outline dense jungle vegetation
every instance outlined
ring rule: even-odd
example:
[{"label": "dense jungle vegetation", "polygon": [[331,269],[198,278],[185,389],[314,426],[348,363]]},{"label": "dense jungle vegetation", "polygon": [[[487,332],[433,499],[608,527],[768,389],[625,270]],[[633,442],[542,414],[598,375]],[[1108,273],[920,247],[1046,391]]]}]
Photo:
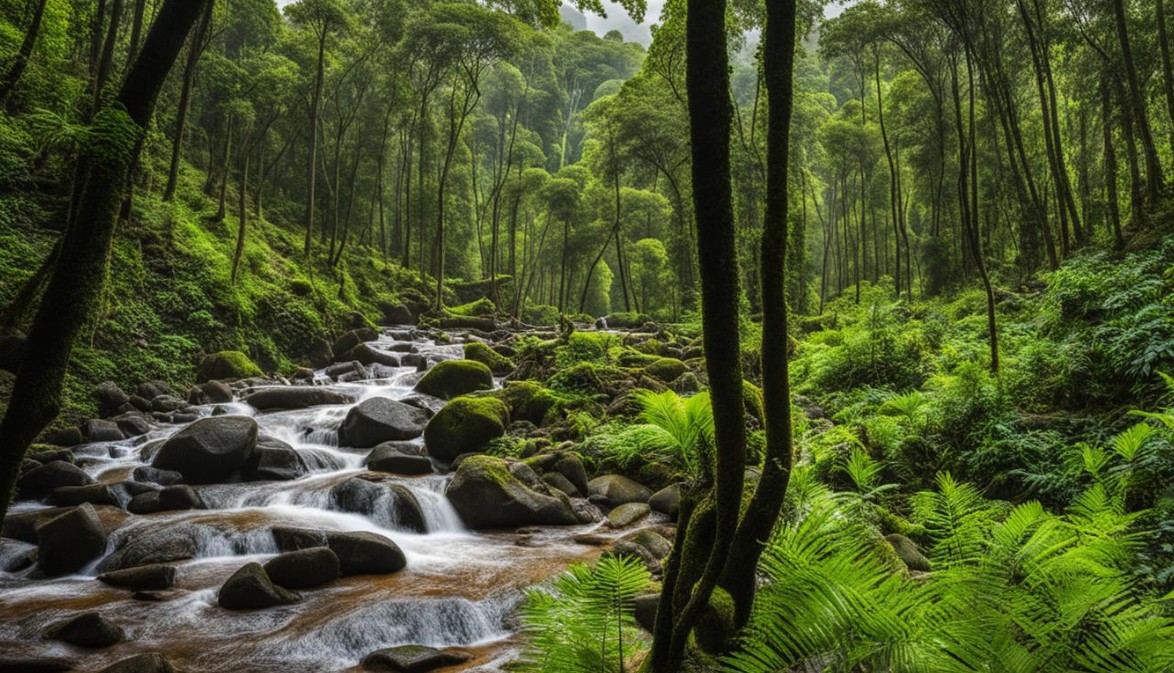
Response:
[{"label": "dense jungle vegetation", "polygon": [[[557,0],[3,0],[0,14],[0,515],[32,492],[28,475],[60,460],[84,466],[82,446],[204,421],[214,403],[245,403],[259,388],[391,379],[380,367],[416,367],[428,421],[422,443],[468,528],[498,530],[599,520],[628,537],[587,540],[603,553],[528,591],[516,610],[523,638],[507,666],[522,671],[1174,672],[1174,103],[1174,73],[1165,0],[863,0],[826,8],[821,0],[683,0],[561,3]],[[567,503],[568,521],[463,510],[453,489],[478,477],[502,487]],[[460,366],[375,347],[386,327],[442,346],[462,343]],[[653,25],[650,45],[587,30],[585,14],[612,13]],[[48,489],[31,499],[72,506],[98,502]],[[339,414],[333,445],[366,448]],[[260,411],[357,402],[344,394],[301,405],[251,405]]]}]

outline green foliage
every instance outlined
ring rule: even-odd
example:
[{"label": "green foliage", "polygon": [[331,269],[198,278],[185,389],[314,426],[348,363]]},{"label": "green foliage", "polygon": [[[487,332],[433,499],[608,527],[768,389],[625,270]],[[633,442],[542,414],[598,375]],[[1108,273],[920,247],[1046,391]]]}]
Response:
[{"label": "green foliage", "polygon": [[524,627],[530,638],[519,662],[520,670],[547,673],[618,673],[634,670],[629,662],[638,659],[647,648],[647,641],[636,628],[633,614],[635,598],[649,590],[650,576],[642,561],[629,556],[605,556],[593,566],[575,565],[557,579],[550,591],[536,589],[529,591],[521,609]]}]

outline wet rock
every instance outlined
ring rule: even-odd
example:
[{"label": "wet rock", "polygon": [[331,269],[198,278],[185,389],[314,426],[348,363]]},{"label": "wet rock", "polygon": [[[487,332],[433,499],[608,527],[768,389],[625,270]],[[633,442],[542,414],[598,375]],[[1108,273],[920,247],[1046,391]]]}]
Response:
[{"label": "wet rock", "polygon": [[898,557],[910,571],[926,572],[930,571],[930,563],[915,543],[907,537],[899,534],[885,535],[885,541],[891,546]]},{"label": "wet rock", "polygon": [[175,471],[182,474],[186,482],[196,484],[219,482],[249,462],[256,450],[258,427],[254,420],[246,417],[224,416],[200,419],[169,438],[155,455],[152,464],[156,468]]},{"label": "wet rock", "polygon": [[289,604],[297,601],[299,597],[273,583],[260,563],[250,563],[237,570],[224,584],[218,592],[218,603],[222,608],[230,610],[254,610]]},{"label": "wet rock", "polygon": [[424,355],[417,353],[406,353],[400,357],[400,366],[407,367],[415,367],[419,371],[423,371],[427,368],[428,360]]},{"label": "wet rock", "polygon": [[205,507],[202,499],[194,489],[187,485],[174,485],[166,487],[159,491],[159,500],[163,511],[201,509]]},{"label": "wet rock", "polygon": [[42,464],[46,464],[54,462],[62,462],[75,464],[75,456],[72,450],[67,448],[63,448],[57,449],[48,447],[47,445],[32,445],[27,456]]},{"label": "wet rock", "polygon": [[48,495],[57,488],[68,486],[81,486],[95,483],[94,479],[78,467],[66,462],[58,461],[52,461],[35,468],[27,472],[20,477],[17,484],[18,498],[23,499],[39,499]]},{"label": "wet rock", "polygon": [[174,395],[166,394],[157,396],[151,400],[152,411],[163,413],[176,412],[184,409],[189,406],[187,402]]},{"label": "wet rock", "polygon": [[552,469],[566,478],[575,488],[581,494],[585,496],[589,493],[589,483],[585,466],[580,456],[575,453],[563,453],[554,464]]},{"label": "wet rock", "polygon": [[659,594],[648,594],[639,596],[634,599],[634,616],[637,623],[648,632],[653,632],[655,628],[655,622],[660,598]]},{"label": "wet rock", "polygon": [[309,467],[300,453],[285,442],[270,438],[265,438],[259,442],[253,459],[242,471],[242,478],[247,481],[289,481],[302,477],[310,472]]},{"label": "wet rock", "polygon": [[0,538],[0,572],[18,572],[32,566],[35,560],[36,545],[21,540],[6,538]]},{"label": "wet rock", "polygon": [[151,407],[150,400],[137,394],[135,394],[130,396],[130,405],[137,410],[145,413],[151,411]]},{"label": "wet rock", "polygon": [[485,364],[471,360],[447,360],[434,365],[414,387],[417,392],[448,400],[463,395],[481,390],[490,390],[493,386],[493,373]]},{"label": "wet rock", "polygon": [[106,381],[96,386],[93,395],[97,403],[99,413],[102,418],[107,418],[118,414],[122,406],[130,402],[130,396],[112,381]]},{"label": "wet rock", "polygon": [[102,582],[110,585],[135,591],[159,591],[169,589],[175,585],[177,574],[176,568],[169,565],[157,564],[118,570],[101,574],[98,578]]},{"label": "wet rock", "polygon": [[429,419],[423,411],[413,406],[383,397],[375,397],[366,400],[352,408],[348,413],[340,428],[340,435],[346,445],[358,448],[370,448],[384,442],[414,439],[422,434]]},{"label": "wet rock", "polygon": [[264,566],[265,571],[274,584],[292,590],[313,588],[337,579],[340,574],[340,562],[338,556],[328,547],[315,547],[282,554],[268,561]]},{"label": "wet rock", "polygon": [[673,484],[653,494],[647,502],[654,511],[668,515],[671,520],[675,521],[679,513],[681,498],[681,484]]},{"label": "wet rock", "polygon": [[572,508],[579,523],[584,524],[596,523],[603,520],[604,516],[600,508],[587,500],[581,499],[571,500]]},{"label": "wet rock", "polygon": [[542,479],[546,484],[564,493],[569,497],[575,498],[582,497],[581,493],[563,474],[556,472],[543,474]]},{"label": "wet rock", "polygon": [[117,423],[108,420],[96,419],[91,419],[81,425],[81,430],[87,442],[105,442],[120,441],[126,438]]},{"label": "wet rock", "polygon": [[348,404],[353,401],[349,396],[319,387],[307,386],[285,386],[262,389],[249,395],[242,400],[259,410],[292,409],[303,409],[316,406]]},{"label": "wet rock", "polygon": [[344,357],[353,360],[357,361],[365,365],[382,365],[388,367],[400,367],[400,358],[394,354],[375,347],[368,343],[363,343],[358,345],[347,351]]},{"label": "wet rock", "polygon": [[279,526],[271,529],[277,548],[283,552],[287,552],[318,547],[327,547],[328,543],[325,531],[313,529]]},{"label": "wet rock", "polygon": [[235,380],[264,375],[261,369],[243,353],[239,351],[220,351],[206,356],[201,363],[197,378],[197,383],[203,383],[214,380]]},{"label": "wet rock", "polygon": [[593,496],[600,496],[613,506],[628,503],[638,502],[647,503],[652,494],[648,488],[624,476],[612,474],[598,477],[588,482],[588,491]]},{"label": "wet rock", "polygon": [[232,402],[234,398],[232,388],[222,381],[211,381],[191,387],[188,394],[187,402],[192,405],[200,405],[226,403]]},{"label": "wet rock", "polygon": [[136,410],[123,413],[110,419],[112,421],[116,423],[118,427],[126,437],[135,437],[143,435],[147,433],[151,430],[151,424],[145,414]]},{"label": "wet rock", "polygon": [[410,476],[430,474],[434,471],[431,461],[426,457],[404,451],[418,448],[413,445],[396,442],[385,442],[373,448],[366,460],[366,467],[370,470]]},{"label": "wet rock", "polygon": [[494,398],[459,397],[446,404],[428,423],[424,431],[425,444],[430,455],[442,461],[452,461],[459,455],[483,451],[489,442],[505,434],[505,427],[509,420],[509,411],[504,402]]},{"label": "wet rock", "polygon": [[573,525],[579,522],[567,499],[534,490],[511,472],[507,463],[502,459],[476,454],[462,460],[454,478],[447,487],[446,494],[466,525],[475,529],[514,528],[527,525]]},{"label": "wet rock", "polygon": [[0,673],[61,673],[74,670],[73,663],[66,659],[54,658],[48,658],[24,659],[0,655]]},{"label": "wet rock", "polygon": [[171,665],[163,656],[157,653],[145,653],[121,660],[101,670],[97,673],[175,673],[175,669]]},{"label": "wet rock", "polygon": [[168,382],[160,380],[150,380],[139,384],[136,388],[135,395],[148,401],[161,395],[174,394],[174,391]]},{"label": "wet rock", "polygon": [[104,558],[97,566],[97,572],[103,573],[149,565],[187,560],[195,557],[198,547],[198,531],[194,526],[181,525],[151,531],[132,537],[119,548]]},{"label": "wet rock", "polygon": [[356,360],[337,363],[329,366],[324,369],[324,374],[337,382],[342,376],[353,375],[366,376],[366,371],[362,364]]},{"label": "wet rock", "polygon": [[480,362],[488,367],[494,374],[501,375],[509,374],[515,367],[514,363],[508,358],[502,355],[487,345],[479,342],[471,342],[464,345],[464,357],[469,360]]},{"label": "wet rock", "polygon": [[83,504],[39,526],[36,531],[38,539],[38,566],[46,575],[53,576],[76,572],[105,552],[106,534],[98,515],[91,504]]},{"label": "wet rock", "polygon": [[391,574],[403,569],[406,565],[406,558],[398,546],[388,538],[372,532],[326,532],[328,546],[338,557],[340,564],[340,571],[343,576],[371,574]]},{"label": "wet rock", "polygon": [[42,441],[47,444],[63,447],[72,447],[83,443],[85,439],[80,429],[76,427],[69,427],[50,432],[43,437]]},{"label": "wet rock", "polygon": [[448,650],[442,650],[420,645],[405,645],[378,650],[366,656],[361,663],[363,669],[371,671],[389,671],[399,673],[426,673],[437,668],[458,665],[471,659],[470,655],[463,652]]},{"label": "wet rock", "polygon": [[361,328],[343,334],[335,343],[332,348],[332,353],[336,361],[344,359],[347,353],[362,343],[374,341],[378,340],[378,334],[373,330],[369,328]]},{"label": "wet rock", "polygon": [[381,307],[384,323],[391,325],[409,325],[415,323],[415,319],[410,309],[403,304],[399,304],[391,305],[389,304]]},{"label": "wet rock", "polygon": [[160,500],[159,491],[155,490],[146,492],[133,496],[127,503],[126,508],[129,513],[140,515],[156,513],[164,510]]},{"label": "wet rock", "polygon": [[107,505],[115,503],[110,488],[104,484],[90,484],[81,486],[64,486],[53,490],[49,497],[50,504],[61,507],[76,506],[85,503],[97,505]]},{"label": "wet rock", "polygon": [[135,481],[139,482],[157,484],[163,486],[168,486],[181,483],[183,482],[183,475],[176,471],[159,469],[154,467],[145,465],[137,468],[133,471],[132,475]]},{"label": "wet rock", "polygon": [[330,492],[331,507],[337,510],[373,516],[385,515],[387,523],[403,529],[422,533],[426,531],[423,515],[418,502],[407,488],[399,484],[378,484],[358,478],[352,478],[332,488]]},{"label": "wet rock", "polygon": [[652,509],[645,503],[625,503],[614,508],[608,515],[608,522],[611,527],[615,529],[627,528],[650,515]]},{"label": "wet rock", "polygon": [[122,641],[125,636],[124,631],[118,626],[97,612],[89,612],[51,626],[46,633],[46,637],[84,648],[105,648]]}]

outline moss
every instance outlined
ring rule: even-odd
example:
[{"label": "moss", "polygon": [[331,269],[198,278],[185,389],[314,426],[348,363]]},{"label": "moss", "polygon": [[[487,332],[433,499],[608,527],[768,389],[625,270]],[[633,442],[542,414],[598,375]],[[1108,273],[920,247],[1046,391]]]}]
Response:
[{"label": "moss", "polygon": [[547,385],[556,391],[573,394],[593,396],[611,396],[625,386],[625,382],[631,381],[630,371],[624,368],[587,362],[583,362],[561,369],[548,379]]},{"label": "moss", "polygon": [[617,312],[609,315],[605,318],[608,327],[614,329],[618,328],[625,329],[639,328],[645,324],[652,321],[650,317],[646,315],[634,312]]},{"label": "moss", "polygon": [[622,366],[631,367],[644,367],[656,363],[661,357],[645,353],[629,348],[624,348],[618,355],[617,360]]},{"label": "moss", "polygon": [[495,351],[487,345],[480,342],[470,342],[464,345],[464,357],[469,360],[479,362],[485,365],[495,374],[506,374],[513,370],[515,366],[511,360]]},{"label": "moss", "polygon": [[644,372],[653,378],[664,383],[669,383],[676,379],[688,371],[686,365],[681,361],[675,358],[666,358],[660,358],[643,368]]},{"label": "moss", "polygon": [[540,426],[552,420],[557,411],[564,406],[564,400],[555,393],[535,383],[527,381],[509,382],[502,390],[497,393],[497,397],[505,402],[510,407],[511,417],[515,420],[528,421]]},{"label": "moss", "polygon": [[754,419],[761,425],[764,420],[764,406],[762,392],[759,387],[747,381],[743,381],[743,401],[745,408],[745,413]]},{"label": "moss", "polygon": [[493,374],[485,364],[471,360],[448,360],[435,364],[415,386],[416,391],[446,400],[473,392],[493,389]]},{"label": "moss", "polygon": [[197,382],[204,382],[212,380],[240,379],[263,375],[262,370],[245,354],[239,351],[223,351],[206,356],[201,364]]},{"label": "moss", "polygon": [[496,312],[496,307],[492,300],[484,297],[462,305],[448,308],[447,312],[453,315],[463,317],[486,317],[493,316]]},{"label": "moss", "polygon": [[430,455],[440,460],[450,461],[463,454],[483,451],[491,441],[504,435],[506,426],[510,419],[509,409],[505,403],[493,397],[474,397],[464,396],[451,400],[428,423],[424,432],[425,444]]},{"label": "moss", "polygon": [[737,630],[735,618],[735,606],[732,597],[724,589],[715,588],[694,629],[695,642],[704,653],[715,655],[728,651],[734,640]]}]

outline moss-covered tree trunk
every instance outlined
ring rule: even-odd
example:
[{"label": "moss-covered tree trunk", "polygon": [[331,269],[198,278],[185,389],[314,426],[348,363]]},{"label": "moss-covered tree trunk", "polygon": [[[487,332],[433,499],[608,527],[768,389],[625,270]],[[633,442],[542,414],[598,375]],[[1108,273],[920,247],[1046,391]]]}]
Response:
[{"label": "moss-covered tree trunk", "polygon": [[81,211],[88,215],[71,222],[61,242],[58,259],[28,337],[26,356],[17,374],[7,411],[0,425],[0,520],[13,497],[19,468],[28,447],[57,414],[61,405],[62,386],[75,337],[97,308],[107,274],[108,259],[130,169],[138,155],[158,94],[188,33],[209,0],[166,0],[116,99],[100,109],[93,123],[93,141],[86,150],[89,165],[80,197]]},{"label": "moss-covered tree trunk", "polygon": [[0,108],[6,103],[8,97],[22,76],[28,64],[38,37],[46,6],[48,0],[39,0],[35,6],[33,15],[29,26],[22,41],[19,51],[0,82]]},{"label": "moss-covered tree trunk", "polygon": [[689,0],[687,10],[686,41],[694,203],[698,236],[697,240],[702,292],[702,327],[715,425],[715,443],[712,482],[679,537],[671,575],[666,573],[655,629],[649,667],[653,673],[676,673],[680,670],[688,638],[719,579],[737,527],[743,482],[745,439],[742,369],[740,355],[739,302],[740,294],[730,168],[730,133],[732,121],[727,45],[725,0]]}]

